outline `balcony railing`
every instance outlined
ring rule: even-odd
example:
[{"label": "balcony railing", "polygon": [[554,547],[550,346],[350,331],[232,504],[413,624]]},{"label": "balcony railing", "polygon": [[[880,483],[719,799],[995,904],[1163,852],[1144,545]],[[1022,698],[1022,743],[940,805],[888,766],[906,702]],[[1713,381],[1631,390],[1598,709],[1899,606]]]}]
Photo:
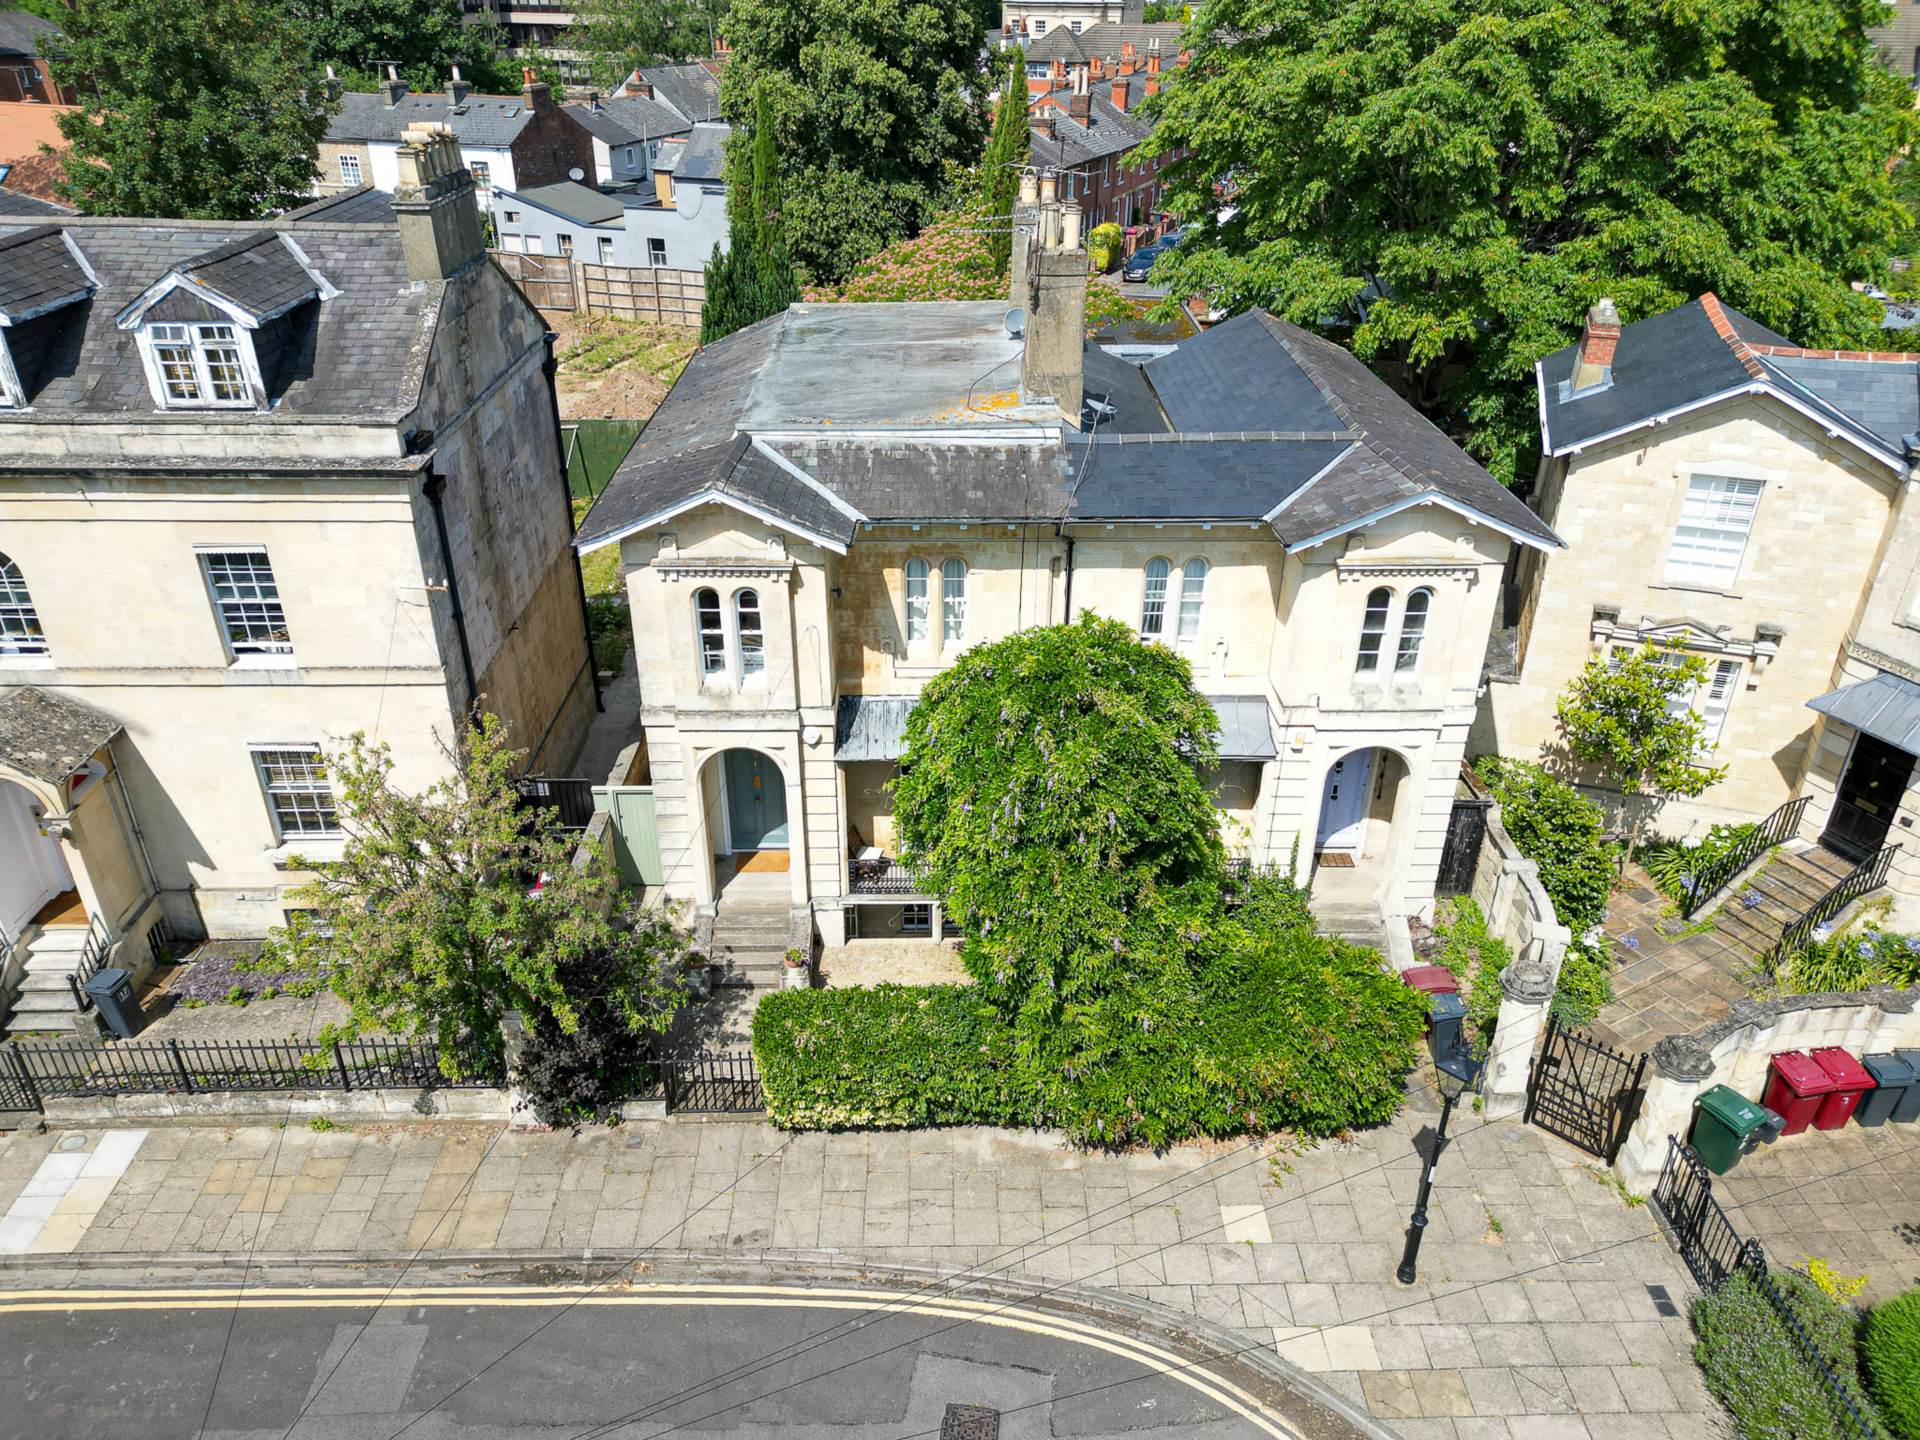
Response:
[{"label": "balcony railing", "polygon": [[898,861],[891,859],[869,860],[854,859],[849,861],[849,893],[856,896],[881,896],[911,899],[920,897],[922,893],[910,871]]}]

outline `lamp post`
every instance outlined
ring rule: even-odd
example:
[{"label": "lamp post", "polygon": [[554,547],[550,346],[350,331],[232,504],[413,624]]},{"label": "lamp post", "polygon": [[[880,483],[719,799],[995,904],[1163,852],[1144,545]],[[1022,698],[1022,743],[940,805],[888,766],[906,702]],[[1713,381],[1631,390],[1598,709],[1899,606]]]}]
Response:
[{"label": "lamp post", "polygon": [[1482,1063],[1473,1057],[1470,1049],[1462,1042],[1435,1061],[1443,1105],[1431,1153],[1423,1169],[1415,1207],[1411,1217],[1402,1258],[1396,1274],[1400,1283],[1411,1286],[1417,1279],[1417,1260],[1424,1231],[1428,1224],[1428,1204],[1439,1160],[1448,1142],[1447,1128],[1454,1105],[1476,1079]]}]

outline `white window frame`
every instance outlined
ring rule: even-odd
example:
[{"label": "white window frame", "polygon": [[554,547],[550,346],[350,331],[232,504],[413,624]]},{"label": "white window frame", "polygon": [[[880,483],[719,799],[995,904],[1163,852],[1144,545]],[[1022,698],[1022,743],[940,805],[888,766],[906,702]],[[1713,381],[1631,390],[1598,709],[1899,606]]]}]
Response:
[{"label": "white window frame", "polygon": [[[1427,632],[1427,623],[1431,618],[1435,591],[1430,587],[1423,586],[1410,591],[1401,609],[1401,620],[1395,647],[1394,674],[1411,674],[1417,671]],[[1416,599],[1421,602],[1418,612],[1414,609]]]},{"label": "white window frame", "polygon": [[343,152],[337,158],[340,181],[342,185],[356,187],[363,183],[363,173],[360,158],[357,153]]},{"label": "white window frame", "polygon": [[482,191],[490,191],[491,183],[490,162],[482,160],[473,160],[468,162],[468,168],[476,188]]},{"label": "white window frame", "polygon": [[[1739,692],[1744,665],[1739,659],[1683,650],[1677,652],[1655,644],[1655,663],[1665,666],[1677,665],[1687,658],[1701,658],[1709,664],[1708,676],[1689,694],[1678,694],[1668,697],[1668,714],[1677,717],[1690,713],[1698,714],[1704,723],[1696,758],[1704,761],[1714,753],[1724,733],[1735,695]],[[1616,665],[1640,650],[1643,645],[1615,644],[1611,650],[1611,658]]]},{"label": "white window frame", "polygon": [[904,588],[904,633],[908,646],[927,644],[932,638],[931,618],[932,612],[932,570],[927,561],[917,556],[908,558],[903,568]]},{"label": "white window frame", "polygon": [[[712,586],[702,586],[695,590],[692,598],[696,645],[696,659],[702,684],[708,683],[716,677],[727,675],[729,667],[725,614],[719,590]],[[703,596],[712,596],[711,616],[712,624],[707,623],[709,611],[702,603]]]},{"label": "white window frame", "polygon": [[[139,332],[140,349],[153,395],[162,409],[255,409],[263,391],[249,332],[232,322],[149,322]],[[242,395],[234,398],[217,398],[214,392],[214,365],[226,366],[227,362],[210,356],[209,351],[232,350]],[[182,364],[162,353],[185,349],[188,372],[169,375],[167,366]],[[192,380],[193,394],[174,395],[173,388]]]},{"label": "white window frame", "polygon": [[556,232],[556,239],[559,256],[570,259],[574,252],[573,237],[568,232]]},{"label": "white window frame", "polygon": [[50,654],[44,628],[18,562],[6,554],[0,552],[0,659],[39,659]]},{"label": "white window frame", "polygon": [[[1664,584],[1728,591],[1738,583],[1766,484],[1765,479],[1704,470],[1686,474],[1681,503],[1663,571]],[[1697,557],[1714,548],[1731,559],[1721,563],[1704,563]]]},{"label": "white window frame", "polygon": [[1180,646],[1194,646],[1199,642],[1204,614],[1205,590],[1211,567],[1204,558],[1194,557],[1182,564],[1175,625],[1175,639]]},{"label": "white window frame", "polygon": [[[214,545],[196,547],[196,553],[218,627],[230,661],[239,664],[289,663],[294,650],[282,595],[266,547],[254,545]],[[252,576],[226,576],[225,581],[231,588],[237,581],[252,585],[257,591],[271,588],[272,594],[222,595],[222,578],[216,577],[216,563],[242,559],[260,561]],[[279,628],[286,638],[282,640],[235,633],[237,624],[243,633],[259,625],[270,630],[273,612],[278,612]],[[258,620],[248,612],[255,606],[263,612]],[[258,572],[264,569],[265,580],[261,580]]]},{"label": "white window frame", "polygon": [[[278,843],[284,845],[310,840],[339,839],[344,833],[339,823],[337,797],[328,778],[319,746],[308,742],[252,744],[248,747],[262,795]],[[290,800],[290,814],[296,819],[303,813],[300,801],[322,795],[326,797],[325,810],[332,815],[333,824],[326,828],[287,828],[287,816],[282,813],[279,796]],[[270,777],[269,765],[282,756],[311,756],[318,764],[319,778],[277,782]]]},{"label": "white window frame", "polygon": [[668,262],[665,238],[659,237],[647,237],[647,250],[648,266],[655,268],[668,268]]},{"label": "white window frame", "polygon": [[597,236],[596,240],[597,244],[597,263],[603,266],[610,266],[613,262],[613,238],[609,236]]},{"label": "white window frame", "polygon": [[1167,626],[1167,605],[1172,567],[1170,560],[1165,557],[1151,557],[1143,568],[1141,613],[1139,633],[1143,640],[1165,641]]},{"label": "white window frame", "polygon": [[[1356,674],[1373,675],[1379,673],[1391,622],[1395,593],[1392,587],[1382,585],[1371,588],[1366,595],[1354,669]],[[1383,595],[1385,600],[1376,610],[1375,599]],[[1373,623],[1377,612],[1378,624]]]},{"label": "white window frame", "polygon": [[[732,601],[733,635],[736,653],[735,671],[742,686],[765,680],[765,618],[758,589],[751,587],[743,587],[733,592]],[[751,597],[752,629],[746,624],[747,608],[745,601]]]},{"label": "white window frame", "polygon": [[966,638],[968,611],[968,590],[969,568],[963,559],[953,556],[942,561],[940,568],[940,604],[941,624],[940,635],[942,647],[964,645]]}]

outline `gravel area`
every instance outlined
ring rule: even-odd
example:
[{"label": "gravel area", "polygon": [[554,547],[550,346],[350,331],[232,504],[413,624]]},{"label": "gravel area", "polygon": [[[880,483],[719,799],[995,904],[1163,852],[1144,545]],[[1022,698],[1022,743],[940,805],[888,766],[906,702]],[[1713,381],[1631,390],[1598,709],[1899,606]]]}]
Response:
[{"label": "gravel area", "polygon": [[829,986],[872,986],[887,982],[912,985],[971,983],[959,957],[960,940],[854,940],[844,946],[823,948],[818,966],[823,982]]}]

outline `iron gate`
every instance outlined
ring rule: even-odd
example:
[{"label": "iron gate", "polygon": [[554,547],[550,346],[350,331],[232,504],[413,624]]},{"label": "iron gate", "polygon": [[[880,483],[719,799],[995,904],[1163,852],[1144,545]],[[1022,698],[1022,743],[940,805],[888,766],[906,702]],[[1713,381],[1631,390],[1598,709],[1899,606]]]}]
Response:
[{"label": "iron gate", "polygon": [[1647,1057],[1617,1050],[1590,1036],[1561,1028],[1550,1013],[1544,1042],[1529,1071],[1525,1120],[1612,1164],[1638,1115],[1644,1091],[1642,1083]]},{"label": "iron gate", "polygon": [[1471,893],[1492,800],[1462,797],[1453,802],[1436,883],[1436,893],[1441,899]]},{"label": "iron gate", "polygon": [[668,1113],[740,1114],[760,1112],[765,1106],[755,1059],[750,1052],[699,1052],[656,1059],[654,1064],[661,1077]]}]

